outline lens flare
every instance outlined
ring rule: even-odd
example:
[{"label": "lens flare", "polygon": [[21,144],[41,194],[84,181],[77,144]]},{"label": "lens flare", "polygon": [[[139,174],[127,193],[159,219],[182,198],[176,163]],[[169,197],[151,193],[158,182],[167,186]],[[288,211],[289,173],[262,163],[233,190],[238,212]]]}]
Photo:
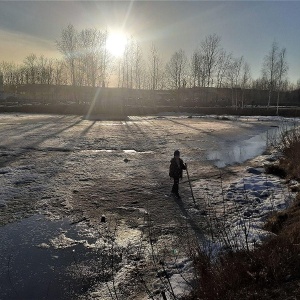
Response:
[{"label": "lens flare", "polygon": [[123,33],[119,32],[113,32],[109,34],[107,39],[106,46],[107,49],[112,55],[117,57],[122,55],[124,53],[126,46],[127,42],[127,38],[126,37]]}]

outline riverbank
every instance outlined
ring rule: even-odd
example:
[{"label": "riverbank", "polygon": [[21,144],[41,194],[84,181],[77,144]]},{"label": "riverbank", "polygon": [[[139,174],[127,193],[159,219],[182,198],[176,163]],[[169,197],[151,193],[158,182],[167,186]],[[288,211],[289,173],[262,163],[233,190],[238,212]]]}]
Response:
[{"label": "riverbank", "polygon": [[73,104],[49,104],[5,105],[0,106],[0,113],[17,113],[40,114],[49,114],[74,115],[83,116],[88,119],[109,120],[126,120],[128,116],[143,116],[159,114],[165,114],[171,112],[181,114],[187,113],[189,114],[212,115],[227,116],[225,115],[238,116],[277,116],[291,118],[300,117],[300,107],[287,107],[283,106],[278,109],[274,106],[270,107],[260,106],[248,106],[243,108],[227,107],[206,107],[174,106],[156,106],[137,105],[131,106],[127,105],[120,107],[117,109],[112,108],[108,110],[105,108],[91,109],[91,104]]},{"label": "riverbank", "polygon": [[[220,252],[217,258],[212,259],[203,249],[198,249],[198,253],[193,253],[194,269],[196,273],[197,283],[190,295],[184,298],[186,300],[205,299],[298,299],[300,292],[300,278],[299,274],[300,262],[299,256],[300,234],[300,193],[298,157],[300,153],[299,140],[299,130],[296,126],[293,131],[282,136],[284,140],[277,146],[281,151],[281,155],[275,159],[267,160],[264,168],[266,173],[265,178],[265,184],[271,188],[267,190],[269,195],[273,192],[271,209],[259,226],[253,222],[252,216],[260,211],[253,208],[253,203],[258,199],[251,199],[247,190],[251,189],[257,197],[257,189],[249,181],[242,179],[244,197],[239,198],[243,202],[252,201],[251,209],[243,213],[244,218],[239,218],[240,226],[240,234],[237,239],[238,243],[234,242],[232,231],[229,226],[222,232],[218,231],[224,244],[228,247],[224,252]],[[267,180],[273,173],[289,189],[281,191],[286,201],[278,203],[278,193],[273,191],[274,183]],[[255,236],[255,243],[250,245],[253,240],[252,227],[265,231],[267,235],[260,241]],[[251,169],[257,176],[261,170]],[[265,206],[268,195],[262,200]],[[226,238],[230,238],[230,244],[226,243]],[[227,222],[221,222],[226,227]]]}]

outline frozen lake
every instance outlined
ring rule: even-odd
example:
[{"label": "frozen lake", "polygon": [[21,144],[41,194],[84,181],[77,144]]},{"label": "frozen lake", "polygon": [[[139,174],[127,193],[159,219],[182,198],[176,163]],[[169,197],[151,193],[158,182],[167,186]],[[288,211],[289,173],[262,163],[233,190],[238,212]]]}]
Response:
[{"label": "frozen lake", "polygon": [[[169,193],[171,185],[168,175],[169,162],[175,149],[181,150],[183,160],[188,163],[190,176],[194,180],[205,178],[218,172],[218,167],[223,167],[229,164],[240,163],[264,152],[268,137],[282,126],[282,120],[253,118],[245,119],[219,120],[215,118],[172,116],[129,117],[127,121],[89,121],[76,116],[10,114],[1,114],[0,119],[0,131],[1,135],[0,148],[0,237],[3,242],[0,246],[1,263],[0,272],[1,283],[0,299],[20,299],[20,295],[32,299],[67,299],[71,295],[74,299],[88,290],[96,282],[100,280],[91,269],[84,277],[88,280],[79,284],[82,278],[74,270],[79,266],[84,270],[97,255],[95,243],[99,237],[97,233],[103,229],[100,219],[102,215],[106,215],[107,225],[117,222],[124,224],[120,228],[120,243],[125,245],[143,226],[145,210],[151,215],[155,224],[166,229],[171,228],[184,216],[191,203],[188,184],[184,183],[180,187],[183,197],[182,203],[175,204],[164,196]],[[192,228],[201,231],[201,220],[193,220]],[[60,239],[62,239],[61,248],[57,246]]]}]

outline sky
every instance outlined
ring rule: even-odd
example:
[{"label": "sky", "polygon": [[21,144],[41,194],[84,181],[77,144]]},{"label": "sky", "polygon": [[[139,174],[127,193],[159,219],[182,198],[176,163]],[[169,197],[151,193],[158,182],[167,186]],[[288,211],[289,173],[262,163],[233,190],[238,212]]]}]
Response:
[{"label": "sky", "polygon": [[221,37],[221,46],[235,57],[242,57],[250,64],[253,79],[260,77],[263,60],[270,50],[272,44],[275,40],[281,48],[286,48],[289,67],[289,79],[295,83],[300,77],[300,1],[177,1],[173,0],[165,1],[133,1],[5,1],[1,0],[0,5],[0,61],[12,61],[21,64],[25,57],[32,53],[50,58],[57,58],[61,57],[56,45],[55,41],[60,39],[62,30],[72,23],[77,30],[92,28],[106,29],[110,31],[121,30],[129,36],[133,36],[141,45],[145,52],[150,50],[151,43],[155,45],[164,60],[168,60],[174,52],[183,49],[188,57],[198,48],[207,35],[215,34]]}]

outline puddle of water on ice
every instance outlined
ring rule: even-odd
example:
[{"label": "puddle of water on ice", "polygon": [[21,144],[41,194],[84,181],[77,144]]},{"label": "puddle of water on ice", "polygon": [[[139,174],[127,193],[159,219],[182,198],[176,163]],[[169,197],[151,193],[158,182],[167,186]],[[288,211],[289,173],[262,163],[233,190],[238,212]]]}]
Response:
[{"label": "puddle of water on ice", "polygon": [[[56,249],[47,245],[53,237],[63,233],[75,240],[79,238],[78,230],[75,225],[70,225],[66,220],[60,221],[50,221],[40,215],[36,215],[16,223],[9,224],[0,228],[0,238],[1,242],[0,247],[0,297],[2,300],[25,299],[71,299],[85,291],[88,286],[82,280],[82,278],[74,278],[68,270],[68,267],[73,266],[96,256],[95,252],[89,251],[81,244],[75,244],[64,249]],[[44,245],[44,247],[38,247],[38,245]]]},{"label": "puddle of water on ice", "polygon": [[241,163],[247,160],[255,157],[262,154],[267,147],[267,141],[268,137],[275,138],[280,132],[280,127],[275,127],[264,132],[254,136],[246,140],[240,141],[236,143],[227,144],[225,143],[220,143],[218,151],[212,151],[207,154],[207,159],[213,162],[215,166],[221,168],[233,164],[237,163]]},{"label": "puddle of water on ice", "polygon": [[150,154],[154,152],[152,151],[137,151],[133,149],[126,149],[122,150],[112,149],[99,149],[95,150],[83,150],[80,152],[85,153],[99,153],[103,152],[107,153],[118,152],[122,152],[128,154]]},{"label": "puddle of water on ice", "polygon": [[137,153],[137,151],[136,150],[132,150],[128,149],[130,150],[123,150],[124,153],[131,154]]},{"label": "puddle of water on ice", "polygon": [[138,151],[129,149],[127,150],[123,150],[124,153],[131,154],[150,154],[154,152],[152,151]]}]

